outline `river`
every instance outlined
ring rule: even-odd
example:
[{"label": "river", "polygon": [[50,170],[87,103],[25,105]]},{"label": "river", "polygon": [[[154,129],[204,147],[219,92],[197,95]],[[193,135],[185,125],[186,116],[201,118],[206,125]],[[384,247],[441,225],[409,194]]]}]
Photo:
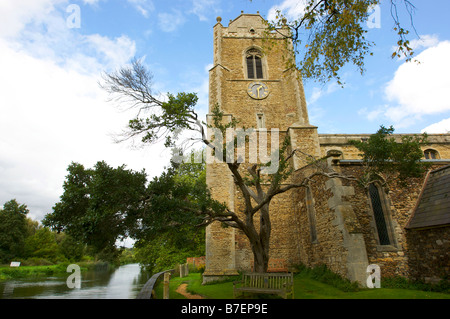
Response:
[{"label": "river", "polygon": [[30,279],[16,280],[12,280],[0,282],[0,299],[16,299],[20,298],[35,299],[58,299],[62,298],[67,299],[135,299],[140,290],[149,278],[147,274],[142,274],[139,264],[130,264],[121,266],[114,270],[91,270],[81,273],[81,288],[76,288],[70,289],[67,285],[66,281],[70,273],[65,276],[54,277],[42,277]]}]

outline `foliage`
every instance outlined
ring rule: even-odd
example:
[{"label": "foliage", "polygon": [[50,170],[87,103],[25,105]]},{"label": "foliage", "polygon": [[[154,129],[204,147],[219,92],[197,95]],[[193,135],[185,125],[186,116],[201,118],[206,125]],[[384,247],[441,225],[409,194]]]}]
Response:
[{"label": "foliage", "polygon": [[143,143],[154,143],[164,139],[166,147],[174,146],[179,134],[184,130],[195,130],[200,123],[194,109],[199,97],[194,93],[178,93],[176,96],[167,92],[167,101],[163,101],[162,98],[157,98],[151,89],[153,75],[147,70],[140,59],[133,59],[131,66],[122,68],[118,71],[103,75],[103,82],[99,85],[113,96],[115,101],[122,102],[127,106],[137,107],[139,110],[136,117],[129,120],[128,129],[122,135],[119,141],[140,137]]},{"label": "foliage", "polygon": [[196,213],[209,206],[211,201],[206,185],[205,164],[201,163],[186,162],[188,163],[175,163],[158,177],[154,178],[148,185],[148,196],[145,202],[145,208],[142,213],[140,223],[133,233],[133,237],[139,240],[135,243],[136,259],[150,271],[155,272],[161,271],[171,267],[177,263],[182,263],[189,257],[203,255],[205,247],[205,230],[197,226],[203,222],[203,216]]},{"label": "foliage", "polygon": [[384,175],[383,181],[389,181],[390,177],[398,175],[398,179],[403,182],[410,177],[420,177],[429,165],[421,161],[423,154],[421,146],[427,144],[427,137],[426,133],[419,136],[402,136],[401,141],[397,141],[392,135],[394,131],[393,127],[386,128],[382,125],[379,130],[364,141],[351,141],[351,144],[358,148],[362,152],[361,155],[365,165],[365,175],[362,180],[363,184],[368,184],[374,180],[380,180],[380,175]]},{"label": "foliage", "polygon": [[333,272],[325,265],[321,265],[311,268],[301,265],[298,269],[300,270],[300,274],[308,276],[310,278],[326,284],[337,288],[342,291],[347,292],[353,292],[361,290],[360,289],[357,282],[351,282],[351,281]]},{"label": "foliage", "polygon": [[63,231],[72,236],[77,240],[93,247],[95,253],[101,254],[102,258],[109,260],[116,259],[119,253],[115,247],[115,243],[118,238],[127,236],[129,228],[134,224],[141,209],[146,190],[146,172],[136,172],[125,169],[125,165],[114,169],[104,162],[98,162],[93,169],[85,169],[83,165],[74,162],[68,167],[69,175],[67,175],[63,186],[64,192],[59,202],[53,208],[53,213],[47,214],[43,220],[43,224],[59,232]]},{"label": "foliage", "polygon": [[9,279],[29,278],[32,277],[48,276],[64,274],[67,274],[67,264],[60,264],[56,265],[50,265],[28,266],[21,266],[16,268],[6,267],[0,267],[0,280]]},{"label": "foliage", "polygon": [[[188,245],[189,239],[185,236],[196,226],[202,223],[203,218],[200,213],[203,208],[210,206],[209,202],[213,201],[209,197],[209,193],[206,188],[206,180],[204,170],[204,166],[198,166],[202,171],[198,173],[186,168],[198,164],[173,164],[174,166],[168,168],[159,176],[154,178],[148,185],[144,208],[139,216],[140,222],[137,228],[132,232],[132,236],[137,239],[151,239],[160,234],[171,232],[172,234],[171,240]],[[186,227],[190,229],[182,229]]]},{"label": "foliage", "polygon": [[85,255],[86,249],[85,244],[78,241],[70,235],[64,233],[60,233],[59,236],[61,237],[58,242],[59,248],[61,253],[63,257],[69,261],[73,262],[82,260],[83,256]]},{"label": "foliage", "polygon": [[3,207],[0,211],[0,263],[7,263],[14,257],[23,257],[25,240],[28,234],[27,221],[26,215],[27,215],[29,211],[26,205],[21,205],[14,199],[5,203]]},{"label": "foliage", "polygon": [[37,231],[34,235],[28,237],[25,241],[25,252],[26,256],[30,257],[34,257],[46,259],[51,261],[56,262],[60,254],[59,248],[55,238],[55,234],[51,232],[48,228],[42,228]]},{"label": "foliage", "polygon": [[136,263],[137,262],[135,254],[136,254],[135,249],[133,248],[126,248],[124,249],[123,249],[119,258],[120,258],[120,264],[123,265],[127,264]]},{"label": "foliage", "polygon": [[77,241],[71,236],[63,232],[57,233],[52,231],[48,228],[44,227],[37,221],[32,220],[26,217],[28,210],[25,204],[20,205],[16,200],[11,200],[4,204],[4,209],[0,211],[0,264],[8,264],[12,261],[20,261],[22,266],[48,266],[56,263],[65,262],[78,262],[88,257],[87,252],[86,245]]},{"label": "foliage", "polygon": [[159,236],[151,240],[141,240],[135,243],[136,257],[136,261],[140,263],[147,272],[154,273],[174,268],[176,264],[184,264],[187,258],[204,254],[204,232],[202,231],[197,234],[197,241],[202,243],[197,246],[189,245],[181,245],[171,241],[170,232]]},{"label": "foliage", "polygon": [[[366,39],[368,28],[367,23],[371,9],[380,4],[380,0],[306,0],[304,10],[297,20],[288,21],[282,11],[277,12],[276,20],[268,23],[268,38],[275,32],[286,35],[278,30],[282,28],[289,28],[290,32],[286,38],[292,39],[294,46],[294,53],[301,57],[300,62],[296,65],[292,59],[288,59],[289,66],[298,66],[303,79],[313,79],[322,82],[326,82],[332,79],[336,79],[338,84],[342,84],[339,72],[344,65],[351,63],[357,67],[361,74],[364,73],[364,60],[367,55],[373,55],[371,48],[375,43]],[[391,13],[394,24],[394,30],[397,34],[398,38],[392,57],[406,57],[406,61],[410,61],[414,54],[408,39],[409,32],[401,22],[398,13],[397,2],[402,2],[405,9],[411,18],[411,26],[414,30],[412,23],[412,15],[414,7],[409,0],[391,0]]]},{"label": "foliage", "polygon": [[438,283],[432,284],[417,280],[408,280],[407,278],[399,276],[394,277],[387,277],[382,279],[382,286],[385,288],[406,289],[439,292],[450,294],[450,282],[449,277],[441,279]]}]

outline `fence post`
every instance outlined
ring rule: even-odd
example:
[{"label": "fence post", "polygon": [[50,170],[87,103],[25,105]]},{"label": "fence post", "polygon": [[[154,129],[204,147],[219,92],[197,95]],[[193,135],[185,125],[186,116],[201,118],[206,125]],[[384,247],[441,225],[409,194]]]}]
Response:
[{"label": "fence post", "polygon": [[164,284],[163,299],[169,299],[169,288],[170,274],[171,276],[170,272],[165,272],[164,275]]},{"label": "fence post", "polygon": [[185,276],[184,265],[182,264],[179,265],[180,278],[186,277]]}]

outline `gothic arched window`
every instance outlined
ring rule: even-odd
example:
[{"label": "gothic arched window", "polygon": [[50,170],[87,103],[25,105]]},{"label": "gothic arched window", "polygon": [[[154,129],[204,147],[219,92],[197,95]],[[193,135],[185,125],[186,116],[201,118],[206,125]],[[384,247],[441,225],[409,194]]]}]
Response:
[{"label": "gothic arched window", "polygon": [[262,55],[260,51],[256,49],[251,49],[246,52],[246,56],[247,74],[248,79],[262,79],[263,77]]},{"label": "gothic arched window", "polygon": [[382,192],[376,184],[372,183],[369,186],[369,193],[376,229],[380,245],[393,245],[391,238],[390,233],[390,222],[389,217],[386,210],[386,206],[384,200],[381,196]]}]

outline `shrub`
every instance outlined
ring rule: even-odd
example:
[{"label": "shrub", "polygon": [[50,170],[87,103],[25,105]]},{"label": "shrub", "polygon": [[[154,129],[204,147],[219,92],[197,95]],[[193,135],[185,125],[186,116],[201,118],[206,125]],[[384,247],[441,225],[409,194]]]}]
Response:
[{"label": "shrub", "polygon": [[360,290],[359,286],[357,282],[353,282],[333,272],[325,265],[321,265],[313,268],[309,268],[303,265],[298,265],[297,270],[302,273],[313,279],[318,281],[332,286],[341,290],[345,292],[355,292]]},{"label": "shrub", "polygon": [[407,278],[399,276],[390,277],[382,278],[382,287],[386,288],[409,289],[414,290],[430,291],[435,292],[450,293],[450,280],[446,277],[436,284],[428,283],[418,280],[408,280]]}]

